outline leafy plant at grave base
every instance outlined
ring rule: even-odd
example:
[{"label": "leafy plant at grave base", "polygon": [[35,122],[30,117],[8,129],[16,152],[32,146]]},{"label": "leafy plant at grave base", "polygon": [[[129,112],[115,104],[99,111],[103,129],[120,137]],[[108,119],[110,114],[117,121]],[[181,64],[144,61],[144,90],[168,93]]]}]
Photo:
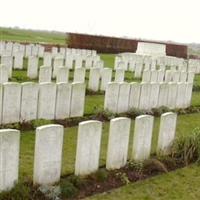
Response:
[{"label": "leafy plant at grave base", "polygon": [[25,200],[30,199],[31,193],[30,187],[27,185],[21,182],[20,182],[16,184],[14,188],[8,191],[7,191],[0,193],[0,200]]},{"label": "leafy plant at grave base", "polygon": [[95,91],[88,89],[86,89],[86,95],[103,95],[105,93],[102,91]]},{"label": "leafy plant at grave base", "polygon": [[61,196],[64,198],[71,198],[75,197],[78,193],[78,189],[72,184],[74,183],[72,183],[67,180],[68,181],[63,181],[60,186],[61,186]]},{"label": "leafy plant at grave base", "polygon": [[72,175],[68,177],[68,181],[74,185],[75,187],[80,189],[84,184],[85,186],[85,180],[81,178],[79,177],[81,176]]},{"label": "leafy plant at grave base", "polygon": [[174,158],[173,159],[171,155],[164,155],[166,156],[162,155],[157,155],[157,160],[158,160],[165,165],[168,171],[170,171],[176,169],[178,167],[180,167],[179,163],[180,164],[182,164],[181,161]]},{"label": "leafy plant at grave base", "polygon": [[49,124],[51,124],[54,122],[52,120],[39,119],[37,120],[32,120],[31,123],[34,128],[38,128],[36,127]]},{"label": "leafy plant at grave base", "polygon": [[20,129],[20,124],[18,123],[11,123],[13,124],[9,124],[1,125],[0,128],[3,129]]},{"label": "leafy plant at grave base", "polygon": [[165,166],[163,162],[157,159],[153,158],[151,159],[145,160],[143,164],[143,171],[145,174],[154,175],[152,174],[157,174],[159,172],[163,173],[167,173],[168,171],[167,167]]},{"label": "leafy plant at grave base", "polygon": [[137,161],[139,162],[135,161],[129,161],[128,164],[128,168],[137,172],[140,174],[142,174],[143,170],[143,162]]},{"label": "leafy plant at grave base", "polygon": [[102,182],[106,181],[108,178],[109,172],[105,169],[101,168],[103,169],[99,169],[94,175],[96,177],[97,181]]},{"label": "leafy plant at grave base", "polygon": [[124,184],[129,184],[130,182],[128,177],[126,173],[124,172],[120,172],[120,171],[116,173],[115,176],[120,179],[120,181]]},{"label": "leafy plant at grave base", "polygon": [[162,114],[166,112],[169,112],[170,110],[170,109],[164,106],[159,107],[161,108],[153,108],[152,111],[153,112],[155,116],[160,116]]},{"label": "leafy plant at grave base", "polygon": [[104,111],[97,111],[95,114],[95,118],[96,118],[103,121],[107,121],[112,119],[116,117],[116,114],[113,113],[107,110],[102,110]]},{"label": "leafy plant at grave base", "polygon": [[172,157],[183,161],[185,165],[187,165],[193,162],[195,162],[200,163],[200,128],[198,127],[192,131],[192,133],[186,136],[178,137],[174,142],[172,148]]},{"label": "leafy plant at grave base", "polygon": [[195,92],[200,91],[200,85],[193,85],[193,87],[192,91]]}]

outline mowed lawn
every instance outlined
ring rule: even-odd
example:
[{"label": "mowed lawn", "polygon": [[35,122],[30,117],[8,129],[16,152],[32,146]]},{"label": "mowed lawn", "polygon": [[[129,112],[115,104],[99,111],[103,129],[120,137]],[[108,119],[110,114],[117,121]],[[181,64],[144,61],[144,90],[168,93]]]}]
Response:
[{"label": "mowed lawn", "polygon": [[[21,131],[21,137],[20,160],[20,178],[28,177],[32,179],[33,165],[34,151],[35,135],[35,131]],[[77,135],[78,127],[77,126],[69,128],[65,128],[64,141],[63,152],[62,175],[72,174],[74,170],[74,166],[76,150]],[[196,114],[178,115],[177,132],[177,136],[190,134],[196,127],[200,127],[200,113],[194,113]],[[100,164],[101,166],[105,164],[107,148],[108,137],[109,127],[109,122],[103,122],[103,130],[101,147]],[[155,153],[156,150],[157,138],[159,127],[160,118],[155,118],[154,123],[154,129],[152,143],[152,153]],[[129,155],[130,155],[133,138],[134,126],[134,120],[132,120],[129,149]]]},{"label": "mowed lawn", "polygon": [[66,36],[64,32],[62,33],[46,31],[40,31],[26,30],[14,28],[4,28],[0,27],[0,40],[12,41],[21,42],[29,42],[36,43],[41,42],[41,43],[60,44],[65,44],[66,42]]},{"label": "mowed lawn", "polygon": [[191,165],[191,166],[181,169],[162,175],[156,176],[152,178],[134,183],[129,184],[120,188],[101,194],[86,198],[88,200],[146,200],[200,200],[200,166],[195,165]]},{"label": "mowed lawn", "polygon": [[[200,167],[196,165],[191,165],[189,167],[172,172],[135,183],[127,184],[129,185],[111,191],[88,198],[92,200],[103,199],[108,200],[112,199],[127,200],[137,199],[146,200],[171,200],[169,199],[193,200],[200,199]],[[4,28],[0,28],[0,40],[11,40],[27,42],[40,42],[61,44],[65,44],[65,34],[45,32],[31,31]],[[21,181],[27,178],[32,179],[33,171],[34,153],[35,135],[35,131],[21,131],[20,152],[20,166],[19,168]],[[73,173],[76,151],[77,136],[78,126],[69,128],[65,128],[63,151],[62,176]],[[179,115],[178,118],[176,136],[191,134],[194,128],[200,127],[200,113],[193,113],[195,114]],[[103,110],[104,95],[95,94],[97,95],[87,95],[85,105],[85,114],[91,115],[99,111]],[[109,130],[109,122],[105,122],[103,125],[103,129],[101,146],[100,163],[101,167],[105,165]],[[25,60],[25,70],[17,70],[13,71],[13,76],[12,81],[20,82],[31,81],[26,77],[27,60]],[[156,150],[158,132],[160,120],[159,118],[155,118],[154,123],[154,129],[152,141],[152,154],[154,154]],[[101,57],[104,61],[104,66],[106,67],[113,68],[114,64],[114,54],[100,54]],[[192,103],[193,106],[200,106],[200,92],[193,92]],[[129,158],[132,149],[134,129],[134,120],[132,120],[129,148]],[[127,71],[125,80],[129,82],[138,80],[134,79],[132,73],[128,72]],[[200,75],[195,76],[195,85],[200,85]],[[70,76],[70,80],[72,80],[73,74],[71,71]],[[40,60],[40,67],[42,64],[42,60]],[[89,75],[87,72],[87,80]],[[31,80],[36,82],[38,80]]]}]

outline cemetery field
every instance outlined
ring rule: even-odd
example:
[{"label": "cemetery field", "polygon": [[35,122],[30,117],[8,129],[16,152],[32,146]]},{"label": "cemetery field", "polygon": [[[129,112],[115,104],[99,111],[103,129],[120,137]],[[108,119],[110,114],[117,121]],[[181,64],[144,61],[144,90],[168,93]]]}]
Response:
[{"label": "cemetery field", "polygon": [[[20,154],[20,178],[22,181],[26,177],[29,177],[32,181],[33,166],[35,135],[35,131],[21,131],[21,140],[20,149],[21,147]],[[77,126],[74,127],[66,128],[65,127],[63,154],[62,171],[62,175],[72,174],[74,170],[74,166],[76,150],[77,132]],[[177,133],[176,131],[177,136],[185,135],[190,134],[195,128],[200,127],[199,121],[200,113],[193,113],[195,114],[180,115],[178,116],[177,129]],[[100,162],[100,166],[105,165],[107,146],[109,127],[109,122],[103,122],[103,130],[101,147]],[[152,155],[156,150],[157,138],[160,118],[155,118],[154,124],[154,128],[152,146]],[[129,147],[129,156],[131,151],[134,126],[134,120],[132,120],[132,124],[130,138],[131,136]]]},{"label": "cemetery field", "polygon": [[200,173],[199,166],[195,165],[193,165],[165,174],[156,176],[152,178],[134,183],[132,183],[117,189],[101,194],[87,198],[87,200],[102,200],[100,199],[109,200],[130,200],[134,199],[141,200],[168,200],[172,199],[191,200],[195,200],[200,199],[200,193],[199,189],[200,181]]},{"label": "cemetery field", "polygon": [[44,31],[38,31],[26,30],[14,28],[4,28],[0,27],[0,40],[4,40],[22,42],[29,42],[38,43],[36,42],[55,44],[65,44],[65,33],[60,33]]}]

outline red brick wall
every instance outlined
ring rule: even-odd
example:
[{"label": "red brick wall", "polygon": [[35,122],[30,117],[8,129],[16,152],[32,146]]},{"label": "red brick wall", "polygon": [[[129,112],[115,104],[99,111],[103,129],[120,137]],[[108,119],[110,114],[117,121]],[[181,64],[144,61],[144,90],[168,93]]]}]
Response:
[{"label": "red brick wall", "polygon": [[98,36],[82,34],[71,33],[67,33],[68,39],[68,47],[70,48],[91,49],[97,50],[98,53],[110,53],[131,52],[136,52],[138,42],[145,42],[162,44],[166,44],[166,53],[168,56],[172,56],[184,58],[187,58],[187,46],[185,45],[158,42],[150,41],[146,41],[129,39],[110,37],[102,36]]}]

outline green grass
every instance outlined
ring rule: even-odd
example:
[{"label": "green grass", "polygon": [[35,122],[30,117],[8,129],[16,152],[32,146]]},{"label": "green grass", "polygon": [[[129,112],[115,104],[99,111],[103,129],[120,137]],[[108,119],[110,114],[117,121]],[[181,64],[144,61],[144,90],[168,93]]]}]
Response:
[{"label": "green grass", "polygon": [[[33,166],[34,147],[35,135],[35,131],[22,131],[21,137],[20,156],[20,178],[22,179],[26,177],[32,178]],[[63,152],[62,175],[66,175],[74,172],[74,165],[76,149],[77,133],[77,126],[75,127],[65,128],[64,140]],[[192,130],[200,125],[199,123],[200,113],[193,114],[183,115],[178,116],[177,131],[177,135],[183,135],[190,134]],[[103,130],[101,148],[100,165],[105,165],[108,138],[109,124],[110,123],[106,122],[103,125]],[[159,127],[159,118],[155,118],[154,129],[152,144],[152,153],[155,153],[156,149],[158,129]],[[129,151],[129,156],[131,150],[133,134],[134,126],[134,120],[132,120],[131,134],[130,138]]]},{"label": "green grass", "polygon": [[100,58],[104,61],[104,67],[114,68],[114,66],[115,54],[100,54]]},{"label": "green grass", "polygon": [[161,175],[142,181],[124,186],[118,189],[113,190],[106,193],[87,198],[89,200],[102,200],[100,199],[107,200],[134,200],[132,199],[141,200],[195,200],[200,199],[200,191],[199,187],[200,183],[200,167],[193,164],[192,166],[172,172],[167,174]]},{"label": "green grass", "polygon": [[0,27],[0,40],[12,41],[23,42],[27,42],[38,43],[36,42],[55,44],[65,44],[66,40],[65,42],[66,37],[65,33],[61,33],[44,31],[37,31],[27,30],[12,28],[4,28]]}]

